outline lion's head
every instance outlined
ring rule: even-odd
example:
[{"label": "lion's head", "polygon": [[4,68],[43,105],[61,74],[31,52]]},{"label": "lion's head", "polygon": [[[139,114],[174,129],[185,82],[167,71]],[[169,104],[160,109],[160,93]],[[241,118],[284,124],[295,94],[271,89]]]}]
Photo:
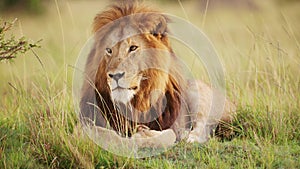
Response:
[{"label": "lion's head", "polygon": [[168,37],[168,29],[167,24],[169,20],[165,15],[142,6],[124,1],[112,6],[107,10],[97,15],[94,21],[95,44],[88,58],[85,70],[90,81],[85,82],[82,89],[83,95],[81,101],[81,109],[82,117],[92,120],[96,125],[103,126],[108,124],[120,133],[127,134],[131,132],[135,126],[140,124],[145,125],[155,130],[163,130],[169,128],[173,128],[182,105],[182,90],[185,83],[181,75],[179,65],[176,57],[170,45]]},{"label": "lion's head", "polygon": [[[98,89],[102,88],[103,84],[107,84],[109,88],[109,92],[113,101],[127,104],[132,100],[134,96],[143,94],[140,92],[149,92],[155,90],[160,90],[164,91],[169,80],[168,73],[172,55],[166,46],[162,45],[155,37],[151,37],[151,35],[139,34],[120,41],[113,45],[104,45],[106,46],[104,51],[102,51],[103,55],[101,61],[101,66],[99,66],[96,79],[101,79],[101,83],[98,83]],[[150,107],[148,102],[148,106],[141,109],[141,111],[146,111]],[[115,28],[120,31],[126,29],[126,28]],[[148,98],[144,98],[144,100],[148,100]],[[144,97],[150,97],[145,95],[144,95]]]}]

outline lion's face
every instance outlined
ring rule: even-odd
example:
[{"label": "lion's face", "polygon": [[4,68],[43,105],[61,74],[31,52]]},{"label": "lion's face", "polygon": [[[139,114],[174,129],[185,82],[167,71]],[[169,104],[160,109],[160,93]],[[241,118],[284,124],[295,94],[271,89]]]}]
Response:
[{"label": "lion's face", "polygon": [[[111,97],[113,101],[120,102],[126,104],[143,88],[152,86],[154,88],[162,90],[165,86],[170,59],[168,50],[164,49],[165,47],[162,45],[158,45],[156,37],[145,37],[148,36],[144,34],[140,34],[125,39],[119,42],[112,46],[107,45],[104,51],[104,57],[103,61],[106,62],[106,67],[105,74],[110,91]],[[154,80],[157,81],[159,80],[159,86],[149,83],[149,82]],[[152,76],[155,74],[155,77]]]},{"label": "lion's face", "polygon": [[112,99],[115,101],[121,102],[125,104],[129,102],[137,92],[140,88],[140,84],[143,78],[143,73],[141,70],[141,64],[142,59],[138,57],[141,55],[141,50],[143,50],[144,46],[143,42],[139,36],[134,38],[129,38],[118,43],[112,47],[107,47],[105,50],[105,56],[107,60],[107,65],[106,76],[108,85],[110,89]]}]

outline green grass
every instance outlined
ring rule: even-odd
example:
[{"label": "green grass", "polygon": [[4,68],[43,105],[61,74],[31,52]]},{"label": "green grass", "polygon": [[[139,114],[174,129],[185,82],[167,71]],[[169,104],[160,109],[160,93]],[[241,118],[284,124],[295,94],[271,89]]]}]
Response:
[{"label": "green grass", "polygon": [[[166,152],[158,156],[141,159],[135,159],[116,156],[101,149],[90,140],[75,127],[78,122],[73,105],[72,90],[72,74],[73,70],[71,66],[75,64],[78,53],[90,34],[91,23],[95,13],[105,8],[106,1],[71,1],[59,2],[59,14],[55,4],[50,5],[47,13],[41,16],[33,16],[15,13],[1,15],[6,19],[18,17],[19,22],[14,31],[17,35],[23,34],[36,40],[43,38],[42,47],[36,51],[43,64],[42,66],[32,54],[20,57],[12,63],[0,63],[0,91],[1,95],[0,104],[0,168],[300,168],[300,78],[299,74],[300,60],[300,34],[298,30],[300,26],[300,4],[296,2],[279,6],[271,1],[264,1],[258,10],[238,9],[216,9],[207,13],[203,24],[204,14],[195,8],[195,1],[183,3],[187,16],[191,22],[199,26],[208,36],[216,47],[225,70],[227,89],[227,94],[238,106],[238,114],[233,124],[236,136],[231,140],[221,140],[214,138],[204,145],[180,143]],[[182,17],[186,17],[179,4],[175,3],[161,7],[165,11]]]}]

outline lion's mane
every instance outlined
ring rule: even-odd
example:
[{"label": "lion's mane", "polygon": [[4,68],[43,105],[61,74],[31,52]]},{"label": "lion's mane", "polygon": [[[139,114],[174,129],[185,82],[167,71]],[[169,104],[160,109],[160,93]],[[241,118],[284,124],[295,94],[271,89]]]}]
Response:
[{"label": "lion's mane", "polygon": [[[174,130],[177,135],[177,128],[188,127],[189,116],[181,114],[184,103],[184,90],[186,90],[186,82],[183,77],[176,57],[170,45],[168,37],[168,30],[167,26],[169,19],[164,15],[160,13],[133,1],[128,1],[124,0],[117,3],[111,6],[105,11],[97,15],[94,20],[93,26],[93,30],[95,37],[95,44],[88,57],[85,70],[85,80],[82,89],[82,95],[80,103],[81,113],[81,120],[85,123],[89,122],[93,125],[104,127],[110,126],[119,133],[131,135],[131,131],[133,131],[136,125],[146,125],[151,129],[160,131],[170,128]],[[130,102],[134,110],[125,105],[120,105],[116,106],[110,96],[110,90],[107,84],[106,73],[107,65],[96,50],[104,50],[106,46],[103,46],[105,37],[109,36],[113,27],[118,27],[122,23],[117,20],[123,17],[128,17],[128,23],[136,25],[146,42],[147,40],[153,48],[167,49],[170,54],[170,62],[167,75],[161,71],[151,69],[147,70],[147,79],[140,84],[140,89]],[[164,92],[162,97],[158,98],[155,104],[149,105],[149,95],[155,87]],[[141,121],[145,121],[145,123],[138,124],[123,116],[121,111],[128,111],[135,115]],[[157,64],[162,61],[153,55],[152,64]],[[152,118],[159,113],[159,115],[154,121],[146,121]],[[136,17],[131,18],[129,17],[135,14],[140,14]]]}]

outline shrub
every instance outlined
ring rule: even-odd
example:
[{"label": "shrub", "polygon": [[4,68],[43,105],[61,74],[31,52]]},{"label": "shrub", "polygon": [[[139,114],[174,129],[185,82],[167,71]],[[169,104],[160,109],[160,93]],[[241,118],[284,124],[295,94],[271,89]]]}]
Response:
[{"label": "shrub", "polygon": [[11,34],[9,38],[6,37],[7,32],[11,29],[14,24],[14,23],[16,20],[12,22],[8,22],[2,21],[0,19],[0,61],[6,60],[10,60],[17,57],[18,56],[25,53],[31,49],[37,47],[39,47],[38,42],[32,42],[32,43],[24,37],[17,39],[12,35]]}]

